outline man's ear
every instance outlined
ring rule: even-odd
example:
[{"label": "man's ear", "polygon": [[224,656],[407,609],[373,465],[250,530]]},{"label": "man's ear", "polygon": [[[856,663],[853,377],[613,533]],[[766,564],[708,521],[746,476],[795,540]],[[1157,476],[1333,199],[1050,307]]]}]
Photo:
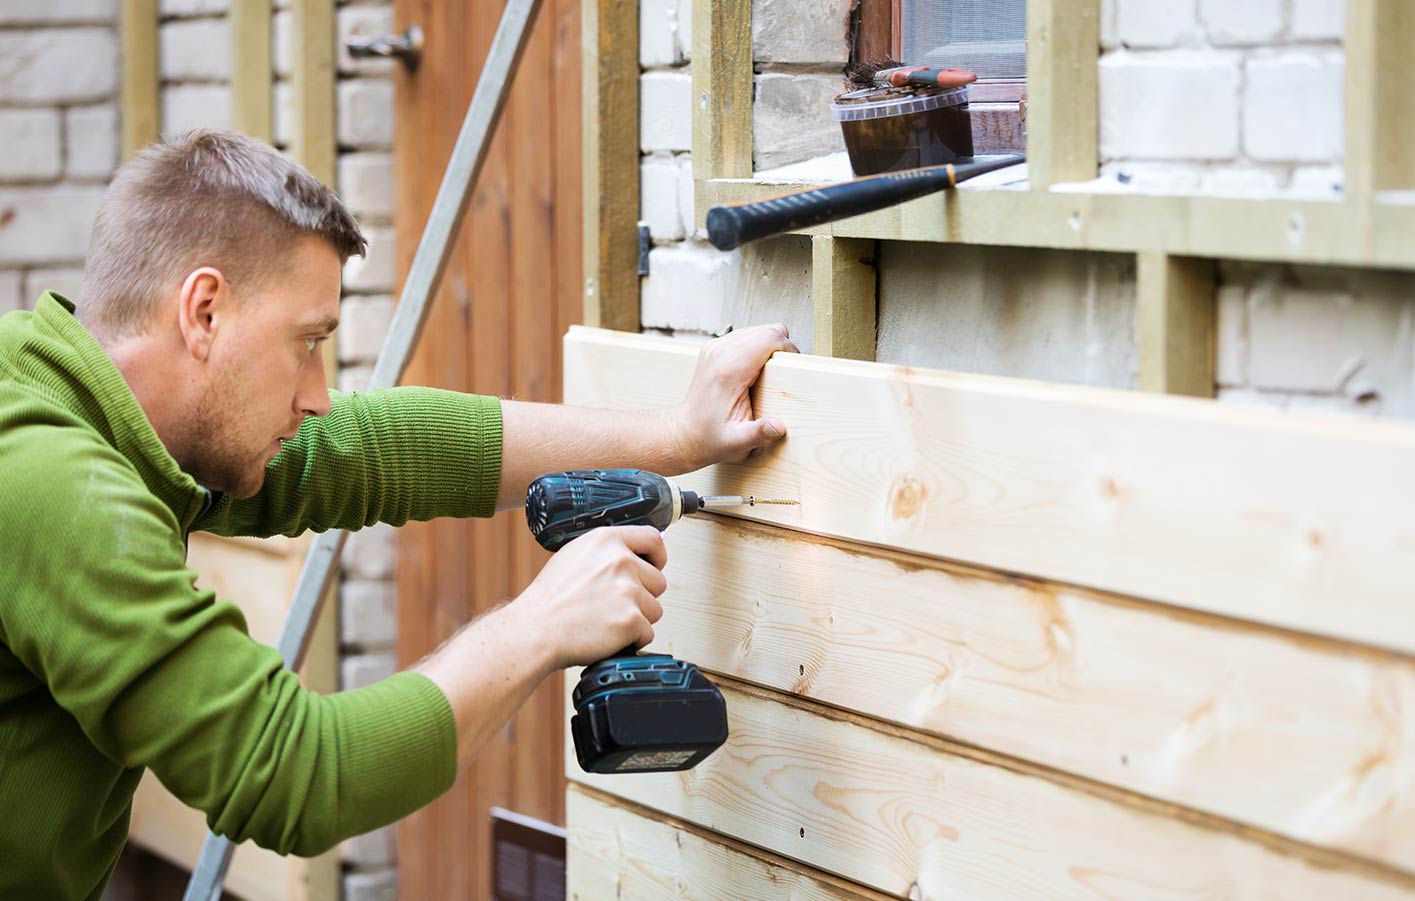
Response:
[{"label": "man's ear", "polygon": [[211,267],[202,267],[190,273],[181,286],[178,305],[179,325],[186,346],[194,358],[205,361],[208,357],[217,334],[231,313],[232,301],[229,284],[221,271]]}]

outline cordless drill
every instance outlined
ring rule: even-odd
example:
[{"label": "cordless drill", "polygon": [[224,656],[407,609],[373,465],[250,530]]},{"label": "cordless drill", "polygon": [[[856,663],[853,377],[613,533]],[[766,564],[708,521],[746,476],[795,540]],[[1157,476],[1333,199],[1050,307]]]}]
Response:
[{"label": "cordless drill", "polygon": [[[718,689],[696,666],[666,654],[638,654],[633,646],[586,668],[573,693],[572,736],[580,766],[587,772],[607,773],[679,771],[693,768],[725,742],[728,732],[725,700]],[[683,491],[662,476],[636,469],[562,471],[538,477],[529,487],[526,503],[527,522],[536,540],[552,553],[573,539],[597,527],[616,525],[651,525],[662,531],[682,517],[706,509],[764,503],[790,503],[737,496],[703,497],[691,491]]]}]

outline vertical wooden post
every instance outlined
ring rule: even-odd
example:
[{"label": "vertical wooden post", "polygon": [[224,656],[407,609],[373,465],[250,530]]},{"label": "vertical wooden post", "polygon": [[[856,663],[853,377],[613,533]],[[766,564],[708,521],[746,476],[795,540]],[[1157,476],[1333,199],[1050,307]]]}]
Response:
[{"label": "vertical wooden post", "polygon": [[584,212],[584,324],[636,333],[639,329],[638,234],[639,196],[639,130],[638,5],[636,0],[584,0],[582,10],[582,49],[583,57],[582,104],[585,140],[583,152]]},{"label": "vertical wooden post", "polygon": [[[692,157],[695,183],[723,178],[746,178],[752,175],[752,121],[753,67],[750,0],[693,3],[692,97],[693,103]],[[694,218],[701,228],[706,209],[700,202]]]},{"label": "vertical wooden post", "polygon": [[876,249],[874,240],[846,238],[819,235],[812,237],[812,267],[813,349],[816,354],[849,359],[874,360],[876,355],[877,280],[874,262]]},{"label": "vertical wooden post", "polygon": [[324,184],[335,185],[337,142],[336,134],[335,57],[335,19],[334,0],[292,0],[292,39],[293,61],[292,82],[294,110],[291,146],[292,156]]},{"label": "vertical wooden post", "polygon": [[1409,93],[1415,82],[1415,5],[1406,0],[1347,0],[1347,33],[1345,43],[1345,101],[1346,117],[1344,190],[1347,197],[1362,203],[1373,190],[1415,188],[1415,105],[1410,104]]},{"label": "vertical wooden post", "polygon": [[1027,154],[1030,186],[1043,191],[1056,183],[1094,179],[1097,169],[1097,112],[1098,108],[1099,0],[1027,0],[1027,61],[1028,71]]},{"label": "vertical wooden post", "polygon": [[272,94],[273,88],[272,13],[270,0],[232,0],[230,9],[232,128],[269,143],[273,138]]},{"label": "vertical wooden post", "polygon": [[157,0],[123,0],[120,15],[121,71],[121,147],[124,160],[143,146],[158,139],[160,132],[158,37],[158,17]]},{"label": "vertical wooden post", "polygon": [[1160,252],[1143,252],[1137,255],[1137,320],[1139,388],[1144,391],[1211,397],[1214,393],[1215,291],[1215,265],[1213,260],[1173,256]]}]

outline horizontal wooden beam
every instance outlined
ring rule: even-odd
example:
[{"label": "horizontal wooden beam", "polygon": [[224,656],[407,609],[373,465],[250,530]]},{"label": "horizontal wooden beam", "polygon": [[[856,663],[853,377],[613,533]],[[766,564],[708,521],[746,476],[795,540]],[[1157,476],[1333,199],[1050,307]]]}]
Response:
[{"label": "horizontal wooden beam", "polygon": [[[1415,244],[1406,237],[1415,233],[1415,192],[1379,192],[1363,203],[1328,201],[1104,193],[1075,190],[1030,191],[994,188],[964,189],[929,196],[875,212],[800,231],[842,237],[1092,250],[1131,253],[1153,251],[1182,256],[1295,262],[1305,264],[1415,269]],[[821,185],[813,183],[763,182],[745,179],[722,179],[697,183],[700,222],[710,206],[755,201]]]},{"label": "horizontal wooden beam", "polygon": [[1415,872],[1415,785],[1394,775],[1402,765],[1390,756],[1389,698],[1415,695],[1415,661],[1395,655],[1367,653],[1200,615],[1177,616],[1159,607],[791,532],[770,526],[715,517],[686,519],[667,532],[669,589],[651,650],[671,653],[709,670],[1197,809],[1312,844],[1325,845]]},{"label": "horizontal wooden beam", "polygon": [[[1319,417],[1222,405],[1214,401],[915,369],[805,355],[776,354],[755,386],[755,408],[786,423],[788,437],[759,459],[707,469],[690,479],[695,491],[795,498],[801,505],[745,507],[742,516],[806,531],[1080,585],[1282,627],[1415,653],[1415,604],[1411,603],[1411,573],[1415,571],[1415,429],[1406,424]],[[666,406],[682,401],[699,352],[692,344],[652,337],[573,328],[565,342],[566,400],[572,404],[637,408]]]},{"label": "horizontal wooden beam", "polygon": [[773,897],[788,897],[796,901],[887,901],[891,897],[724,837],[672,817],[667,817],[586,787],[571,785],[567,795],[567,888],[570,895],[581,899],[614,898],[756,898],[769,886]]},{"label": "horizontal wooden beam", "polygon": [[603,776],[581,772],[570,753],[566,769],[572,779],[876,889],[903,897],[1094,898],[1102,894],[1125,895],[1408,898],[1415,881],[1358,864],[1349,869],[1331,858],[1309,859],[1299,847],[1272,847],[1254,834],[1223,829],[1157,806],[1137,807],[1015,768],[963,747],[894,733],[849,715],[733,683],[720,682],[731,718],[731,734],[725,747],[693,770],[682,773]]}]

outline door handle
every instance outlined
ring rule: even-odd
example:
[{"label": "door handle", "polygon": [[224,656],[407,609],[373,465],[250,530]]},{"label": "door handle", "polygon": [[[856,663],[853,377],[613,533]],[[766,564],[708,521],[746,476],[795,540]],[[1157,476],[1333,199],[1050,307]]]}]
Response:
[{"label": "door handle", "polygon": [[346,47],[350,55],[355,58],[373,58],[382,57],[399,59],[409,72],[415,71],[419,64],[424,43],[423,30],[417,25],[409,25],[400,35],[360,36],[352,36],[346,42]]}]

